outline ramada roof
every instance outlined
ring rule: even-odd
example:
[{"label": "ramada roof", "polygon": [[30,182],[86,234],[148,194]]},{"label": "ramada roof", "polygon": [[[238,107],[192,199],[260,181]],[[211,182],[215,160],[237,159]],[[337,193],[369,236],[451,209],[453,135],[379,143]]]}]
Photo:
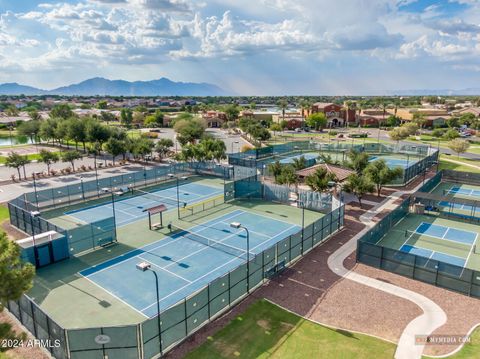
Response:
[{"label": "ramada roof", "polygon": [[341,166],[323,163],[322,164],[318,164],[314,166],[303,169],[296,172],[299,177],[306,177],[314,173],[317,169],[322,167],[326,169],[328,173],[332,173],[336,177],[337,181],[341,182],[345,180],[350,175],[356,172],[352,170]]}]

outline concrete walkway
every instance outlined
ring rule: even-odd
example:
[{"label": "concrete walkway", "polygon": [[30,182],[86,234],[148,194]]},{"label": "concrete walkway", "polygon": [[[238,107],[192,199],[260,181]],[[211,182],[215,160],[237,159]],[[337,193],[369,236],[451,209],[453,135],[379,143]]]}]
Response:
[{"label": "concrete walkway", "polygon": [[344,267],[344,260],[356,250],[358,240],[369,230],[375,225],[373,219],[377,214],[386,209],[389,210],[394,209],[397,205],[392,203],[404,194],[415,192],[421,185],[411,191],[401,192],[396,192],[383,202],[379,204],[360,217],[360,221],[366,225],[365,228],[336,251],[328,258],[328,267],[336,274],[345,278],[405,299],[410,301],[418,305],[423,310],[423,314],[411,321],[404,330],[399,340],[395,356],[396,359],[410,359],[421,358],[424,348],[424,344],[416,344],[415,339],[415,335],[428,335],[432,333],[447,321],[447,317],[444,311],[438,305],[428,298],[415,292],[375,279],[351,271]]}]

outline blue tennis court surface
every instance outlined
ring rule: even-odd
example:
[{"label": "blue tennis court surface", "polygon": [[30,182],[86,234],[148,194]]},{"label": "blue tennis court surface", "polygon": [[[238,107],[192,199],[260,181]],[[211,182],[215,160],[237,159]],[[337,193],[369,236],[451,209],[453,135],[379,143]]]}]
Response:
[{"label": "blue tennis court surface", "polygon": [[[465,267],[466,259],[459,257],[439,252],[433,251],[428,249],[416,247],[411,245],[403,245],[400,249],[401,251],[412,254],[427,258],[433,260],[439,261],[454,265],[460,267]],[[429,261],[425,262],[425,266],[428,266],[428,262]]]},{"label": "blue tennis court surface", "polygon": [[422,222],[415,231],[420,234],[424,234],[428,236],[460,243],[468,245],[473,245],[475,242],[477,237],[477,233],[454,228],[423,222]]},{"label": "blue tennis court surface", "polygon": [[[164,203],[169,210],[173,209],[177,207],[177,191],[176,186],[155,191],[148,194],[132,197],[122,199],[117,197],[115,201],[115,214],[117,227],[139,220],[148,216],[143,210],[150,207]],[[195,183],[189,183],[179,186],[179,197],[180,201],[188,204],[196,203],[214,196],[223,194],[223,188],[214,187]],[[79,220],[86,223],[92,223],[113,216],[113,210],[112,203],[109,203],[97,205],[90,207],[68,212],[66,214]]]},{"label": "blue tennis court surface", "polygon": [[405,169],[406,168],[413,165],[414,164],[419,161],[417,159],[411,158],[410,160],[394,158],[383,156],[379,157],[375,156],[373,156],[369,158],[370,163],[376,160],[378,160],[383,159],[386,163],[389,168],[400,167]]},{"label": "blue tennis court surface", "polygon": [[306,153],[304,154],[297,155],[290,157],[281,159],[279,162],[283,164],[290,164],[294,162],[294,159],[299,159],[302,157],[304,157],[307,161],[315,159],[320,156],[316,153]]},{"label": "blue tennis court surface", "polygon": [[152,269],[157,273],[159,281],[161,310],[164,310],[206,285],[213,280],[222,276],[246,261],[246,235],[245,230],[230,228],[230,222],[239,222],[250,230],[250,254],[256,254],[300,230],[300,226],[241,210],[236,210],[210,221],[189,229],[191,232],[235,248],[245,254],[243,257],[234,255],[191,239],[186,232],[175,234],[79,272],[85,277],[134,309],[148,317],[156,315],[156,298],[154,278],[151,273],[138,271],[136,263],[146,261],[152,264]]},{"label": "blue tennis court surface", "polygon": [[445,194],[456,195],[456,194],[465,196],[469,196],[480,197],[480,190],[470,189],[458,187],[453,187],[447,191],[446,192]]},{"label": "blue tennis court surface", "polygon": [[439,202],[439,204],[440,206],[447,207],[451,208],[464,210],[468,211],[472,211],[474,208],[473,206],[464,204],[456,203],[446,201],[443,201]]}]

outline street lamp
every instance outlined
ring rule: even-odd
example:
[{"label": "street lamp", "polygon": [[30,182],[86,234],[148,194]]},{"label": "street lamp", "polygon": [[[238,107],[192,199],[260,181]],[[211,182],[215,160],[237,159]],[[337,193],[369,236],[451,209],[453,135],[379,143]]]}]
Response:
[{"label": "street lamp", "polygon": [[231,144],[231,153],[234,153],[234,144],[239,144],[239,141],[233,141]]},{"label": "street lamp", "polygon": [[[179,220],[180,218],[180,205],[179,190],[179,177],[174,175],[175,174],[168,173],[167,176],[169,178],[176,178],[176,189],[177,207],[177,216]],[[180,179],[185,180],[186,180],[189,178],[185,176],[181,176]],[[186,203],[185,204],[186,206]]]},{"label": "street lamp", "polygon": [[242,224],[238,222],[231,222],[230,225],[231,228],[239,229],[243,229],[246,231],[247,237],[246,235],[247,247],[247,256],[246,260],[247,266],[247,293],[251,292],[250,291],[249,284],[249,260],[250,250],[249,252],[250,245],[249,230],[244,226],[242,226]]},{"label": "street lamp", "polygon": [[153,273],[155,277],[156,294],[157,300],[156,302],[157,306],[157,323],[159,334],[159,346],[160,354],[161,356],[163,351],[162,349],[161,330],[160,309],[159,287],[158,277],[156,272],[151,269],[151,264],[147,262],[141,262],[137,264],[136,263],[136,268],[141,271],[144,272],[149,271]]},{"label": "street lamp", "polygon": [[38,196],[37,192],[36,179],[35,172],[32,173],[32,174],[34,189],[35,200],[36,204],[37,210],[39,209],[38,202]]}]

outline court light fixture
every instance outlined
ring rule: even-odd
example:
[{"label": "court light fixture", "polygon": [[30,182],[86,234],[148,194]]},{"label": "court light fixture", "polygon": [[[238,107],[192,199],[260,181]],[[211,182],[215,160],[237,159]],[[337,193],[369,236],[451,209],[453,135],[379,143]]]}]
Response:
[{"label": "court light fixture", "polygon": [[231,228],[239,229],[241,227],[241,223],[237,222],[231,222],[230,225]]},{"label": "court light fixture", "polygon": [[151,264],[147,262],[141,262],[137,264],[136,263],[136,268],[141,271],[144,272],[150,269],[151,269]]}]

